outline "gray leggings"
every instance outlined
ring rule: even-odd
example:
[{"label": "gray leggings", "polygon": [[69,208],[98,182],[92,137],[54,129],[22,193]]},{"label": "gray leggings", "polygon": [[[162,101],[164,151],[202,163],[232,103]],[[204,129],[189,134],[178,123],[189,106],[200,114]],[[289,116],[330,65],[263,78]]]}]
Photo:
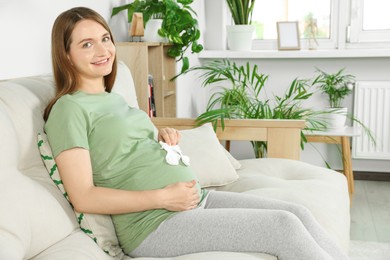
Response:
[{"label": "gray leggings", "polygon": [[348,259],[331,239],[314,218],[308,209],[299,205],[276,200],[238,193],[214,191],[210,193],[204,206],[193,210],[181,212],[166,220],[153,232],[129,255],[133,257],[172,257],[180,255],[209,251],[252,252],[266,253],[275,256],[280,260],[341,260]]}]

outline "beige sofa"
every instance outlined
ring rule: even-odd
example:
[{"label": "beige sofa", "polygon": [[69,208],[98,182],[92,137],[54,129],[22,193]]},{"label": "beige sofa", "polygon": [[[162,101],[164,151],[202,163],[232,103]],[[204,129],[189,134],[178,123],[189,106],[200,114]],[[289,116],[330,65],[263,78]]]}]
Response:
[{"label": "beige sofa", "polygon": [[[101,250],[97,244],[80,229],[72,209],[57,187],[53,184],[43,163],[37,147],[37,133],[43,131],[42,113],[49,100],[53,97],[54,89],[52,76],[41,76],[0,81],[0,259],[14,260],[19,259],[49,260],[68,259],[80,260],[87,259],[114,259]],[[215,188],[219,190],[248,193],[303,204],[310,210],[330,235],[345,251],[348,247],[350,218],[349,211],[349,198],[345,176],[334,171],[314,166],[298,161],[273,158],[259,160],[253,159],[240,161],[242,167],[237,171],[239,179],[230,184]],[[206,252],[173,258],[182,260],[197,259],[250,259],[263,260],[276,258],[267,254],[255,253]],[[136,105],[135,93],[131,80],[131,75],[126,67],[120,62],[116,90],[126,98],[129,104]],[[128,259],[127,255],[119,258]]]}]

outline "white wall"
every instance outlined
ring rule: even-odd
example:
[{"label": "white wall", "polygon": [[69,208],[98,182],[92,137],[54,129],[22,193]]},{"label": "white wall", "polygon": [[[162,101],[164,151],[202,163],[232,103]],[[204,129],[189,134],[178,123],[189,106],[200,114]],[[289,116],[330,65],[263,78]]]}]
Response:
[{"label": "white wall", "polygon": [[122,40],[126,37],[125,30],[127,30],[126,17],[122,16],[115,17],[111,22],[110,16],[112,7],[127,2],[123,0],[95,1],[97,0],[0,0],[0,31],[1,35],[0,46],[1,53],[0,66],[0,80],[10,78],[35,75],[51,72],[50,47],[51,28],[56,17],[62,12],[72,7],[81,6],[90,7],[98,12],[115,26],[114,34],[118,40]]}]

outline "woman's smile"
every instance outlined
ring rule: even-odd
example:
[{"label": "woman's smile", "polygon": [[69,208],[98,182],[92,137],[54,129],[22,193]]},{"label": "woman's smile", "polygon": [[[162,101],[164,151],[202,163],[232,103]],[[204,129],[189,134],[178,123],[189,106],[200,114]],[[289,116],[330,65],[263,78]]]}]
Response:
[{"label": "woman's smile", "polygon": [[91,63],[93,64],[96,65],[106,65],[108,63],[109,59],[110,58],[108,58],[95,62]]}]

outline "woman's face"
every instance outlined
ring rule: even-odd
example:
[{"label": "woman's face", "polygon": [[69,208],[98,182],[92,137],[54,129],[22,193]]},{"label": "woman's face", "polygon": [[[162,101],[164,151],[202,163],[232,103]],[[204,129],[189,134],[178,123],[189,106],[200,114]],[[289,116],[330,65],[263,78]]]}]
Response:
[{"label": "woman's face", "polygon": [[100,24],[92,20],[81,20],[75,27],[71,36],[72,41],[70,45],[70,49],[68,57],[79,73],[80,78],[82,82],[97,79],[102,79],[102,77],[111,73],[112,67],[115,57],[115,47],[111,39],[109,32]]}]

